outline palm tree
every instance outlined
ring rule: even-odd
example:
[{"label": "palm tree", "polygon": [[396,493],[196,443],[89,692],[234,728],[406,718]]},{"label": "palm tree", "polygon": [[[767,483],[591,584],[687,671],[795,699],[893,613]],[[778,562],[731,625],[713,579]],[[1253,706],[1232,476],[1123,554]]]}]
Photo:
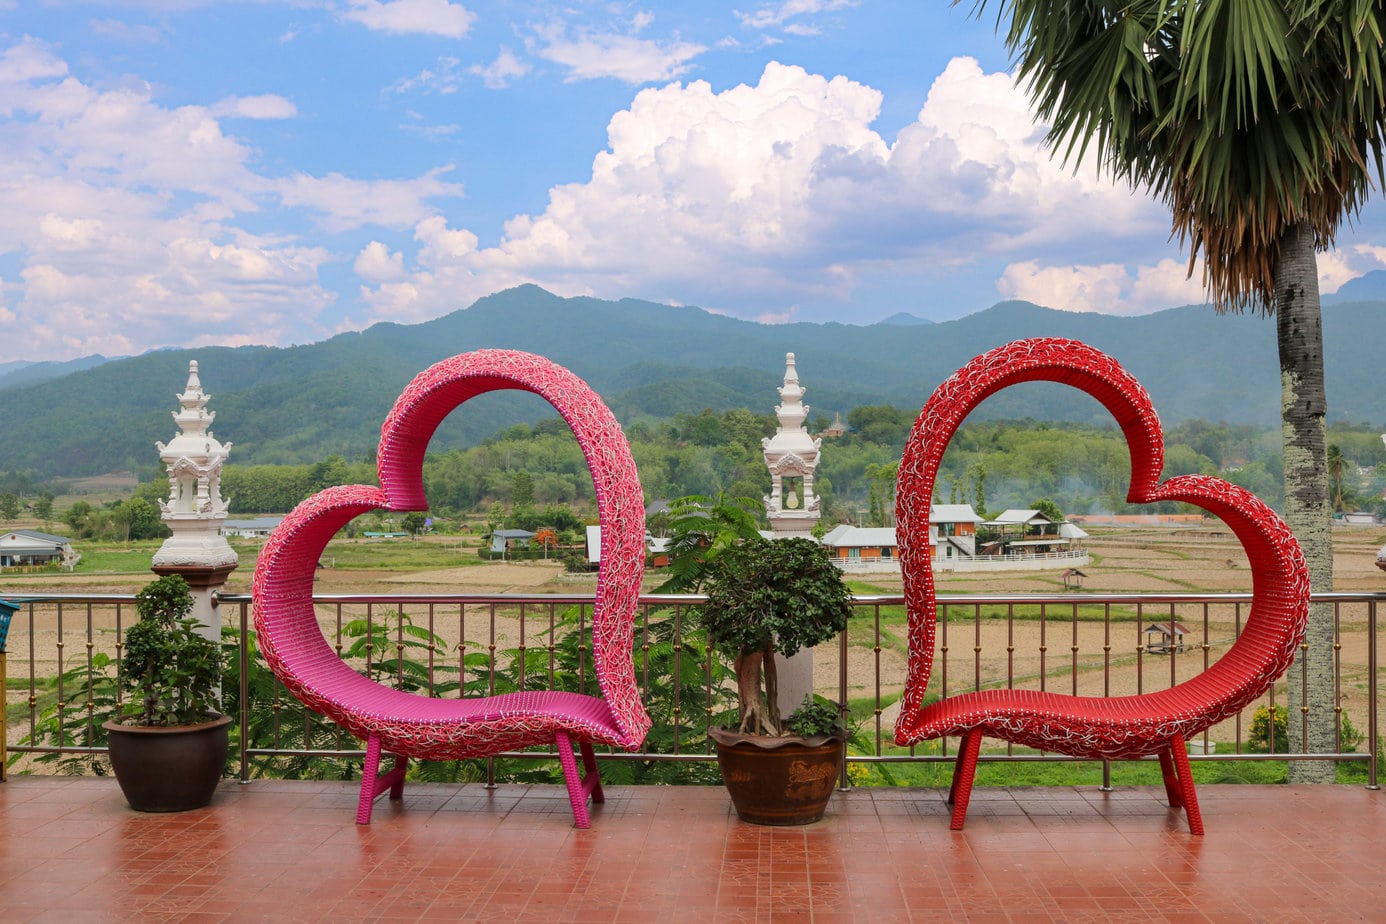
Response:
[{"label": "palm tree", "polygon": [[1341,448],[1336,444],[1329,444],[1327,448],[1326,467],[1330,488],[1330,499],[1332,510],[1342,513],[1346,513],[1356,509],[1360,501],[1355,491],[1346,485],[1346,477],[1354,465],[1342,455]]},{"label": "palm tree", "polygon": [[[1190,243],[1190,273],[1202,256],[1204,284],[1218,312],[1254,310],[1276,318],[1281,375],[1286,519],[1305,549],[1314,591],[1332,590],[1331,512],[1325,454],[1325,396],[1316,249],[1330,247],[1341,222],[1357,213],[1376,178],[1386,183],[1383,154],[1386,89],[1382,52],[1386,8],[1368,0],[996,0],[999,25],[1048,131],[1048,142],[1074,163],[1091,154],[1118,178],[1156,193],[1171,209],[1175,236]],[[1301,665],[1308,682],[1300,704],[1300,683],[1290,683],[1292,714],[1306,717],[1290,723],[1292,746],[1315,752],[1336,751],[1337,724],[1333,708],[1331,608],[1315,605]],[[1329,762],[1302,761],[1291,764],[1292,781],[1332,781],[1333,769]],[[990,4],[976,0],[974,15]]]}]

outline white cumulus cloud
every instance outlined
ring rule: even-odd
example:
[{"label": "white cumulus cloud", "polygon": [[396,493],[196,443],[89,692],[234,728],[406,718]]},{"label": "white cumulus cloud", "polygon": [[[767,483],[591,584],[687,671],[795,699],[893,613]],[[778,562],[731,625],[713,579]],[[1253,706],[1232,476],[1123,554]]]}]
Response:
[{"label": "white cumulus cloud", "polygon": [[274,120],[289,119],[297,116],[297,109],[293,102],[281,96],[273,94],[264,94],[254,96],[230,97],[219,102],[211,107],[211,114],[223,118],[240,118],[260,120]]},{"label": "white cumulus cloud", "polygon": [[670,80],[687,72],[691,61],[707,50],[705,46],[675,38],[664,41],[639,37],[636,33],[649,25],[650,19],[638,16],[627,33],[580,30],[572,37],[561,24],[540,30],[539,56],[566,67],[569,81],[614,78],[633,85]]},{"label": "white cumulus cloud", "polygon": [[1359,243],[1342,249],[1329,251],[1318,254],[1317,263],[1320,291],[1325,294],[1337,292],[1344,284],[1369,272],[1386,268],[1386,247],[1367,243]]},{"label": "white cumulus cloud", "polygon": [[[508,284],[536,282],[564,294],[638,295],[756,316],[779,316],[803,301],[846,300],[868,271],[968,263],[983,258],[1038,267],[1097,243],[1153,232],[1163,241],[1169,221],[1157,204],[1086,172],[1075,174],[1051,161],[1016,82],[1007,74],[984,74],[974,60],[957,58],[935,82],[916,119],[891,142],[872,127],[884,103],[880,91],[842,76],[831,78],[772,61],[756,83],[716,91],[703,80],[642,90],[608,125],[608,146],[595,156],[588,180],[553,187],[544,211],[511,218],[496,246],[477,248],[473,232],[450,228],[441,214],[417,226],[418,252],[405,256],[409,278],[366,290],[366,298],[378,315],[401,311],[414,318],[429,317]],[[465,246],[434,247],[442,229],[466,236]],[[1095,279],[1088,279],[1087,298],[1096,298]],[[1018,288],[1025,275],[1016,270],[1011,283]]]},{"label": "white cumulus cloud", "polygon": [[495,60],[486,65],[475,65],[470,68],[470,73],[481,77],[487,88],[498,89],[508,86],[512,80],[522,77],[530,71],[530,66],[517,57],[508,47],[502,46]]},{"label": "white cumulus cloud", "polygon": [[1205,302],[1205,295],[1199,270],[1190,278],[1185,263],[1168,258],[1153,265],[1130,268],[1126,264],[1110,263],[1095,265],[1057,265],[1041,266],[1034,260],[1008,265],[997,285],[998,293],[1006,298],[1021,299],[1059,310],[1124,315],[1142,314],[1171,307]]},{"label": "white cumulus cloud", "polygon": [[322,177],[299,174],[276,183],[275,187],[285,205],[302,207],[319,214],[322,226],[331,231],[340,231],[372,225],[394,228],[409,227],[434,211],[429,199],[461,196],[463,187],[440,178],[453,168],[443,166],[414,179],[369,181],[352,178],[335,172]]},{"label": "white cumulus cloud", "polygon": [[[782,26],[798,18],[826,12],[830,12],[858,6],[861,0],[783,0],[779,3],[764,5],[749,13],[737,13],[744,26],[759,30]],[[785,30],[803,33],[816,31],[813,27],[798,23],[792,24]]]},{"label": "white cumulus cloud", "polygon": [[378,241],[371,241],[356,257],[353,268],[357,275],[366,281],[378,283],[398,279],[404,277],[403,254],[399,252],[391,252],[386,245]]},{"label": "white cumulus cloud", "polygon": [[466,36],[475,20],[475,15],[462,5],[445,0],[350,0],[343,16],[348,20],[356,22],[372,30],[395,34],[428,34],[457,39]]},{"label": "white cumulus cloud", "polygon": [[[425,199],[456,195],[461,188],[440,178],[445,167],[413,179],[359,181],[336,174],[277,178],[260,173],[252,146],[222,130],[220,118],[284,118],[294,116],[293,103],[274,95],[232,97],[206,106],[161,104],[151,88],[127,80],[108,90],[82,81],[46,44],[28,38],[0,50],[0,130],[6,141],[0,165],[0,255],[6,274],[0,290],[0,339],[14,352],[43,358],[136,352],[159,346],[319,340],[336,322],[318,320],[338,297],[320,281],[323,267],[352,258],[288,234],[248,230],[248,215],[261,227],[295,227],[313,216],[329,227],[352,228],[373,224],[411,228],[432,213]],[[390,278],[382,265],[372,279]]]}]

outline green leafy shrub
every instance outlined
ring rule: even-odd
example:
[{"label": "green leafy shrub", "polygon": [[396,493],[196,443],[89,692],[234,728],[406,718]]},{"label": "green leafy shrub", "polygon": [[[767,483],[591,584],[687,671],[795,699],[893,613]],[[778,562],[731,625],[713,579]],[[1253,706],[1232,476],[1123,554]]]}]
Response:
[{"label": "green leafy shrub", "polygon": [[[1272,712],[1268,706],[1260,706],[1254,712],[1248,738],[1248,749],[1254,753],[1289,753],[1288,724],[1288,713],[1286,707],[1277,705],[1273,713],[1274,736],[1274,746],[1270,747],[1271,741]],[[1366,741],[1365,733],[1356,727],[1346,712],[1340,712],[1339,717],[1339,750],[1343,753],[1355,752]]]},{"label": "green leafy shrub", "polygon": [[1288,714],[1285,706],[1275,705],[1273,713],[1270,707],[1264,706],[1257,707],[1254,712],[1248,738],[1248,750],[1257,753],[1284,753],[1289,751],[1288,736]]},{"label": "green leafy shrub", "polygon": [[124,717],[128,723],[144,726],[171,726],[199,724],[218,714],[220,707],[219,687],[222,656],[219,644],[198,634],[198,621],[189,615],[195,603],[184,577],[171,573],[148,584],[135,596],[139,621],[126,632],[118,682],[121,689],[138,695],[125,706]]},{"label": "green leafy shrub", "polygon": [[786,729],[794,735],[802,737],[813,737],[830,735],[842,729],[841,714],[838,704],[817,695],[806,695],[804,702],[789,715],[784,724]]}]

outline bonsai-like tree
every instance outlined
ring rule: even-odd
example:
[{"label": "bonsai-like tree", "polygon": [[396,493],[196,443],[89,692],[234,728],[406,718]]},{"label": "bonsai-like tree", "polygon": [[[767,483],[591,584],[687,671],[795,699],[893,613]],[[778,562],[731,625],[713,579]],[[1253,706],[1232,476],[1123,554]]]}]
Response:
[{"label": "bonsai-like tree", "polygon": [[850,593],[839,570],[831,561],[825,548],[811,539],[799,538],[771,540],[755,537],[725,548],[709,564],[708,599],[702,611],[702,621],[715,648],[734,660],[739,702],[739,731],[750,734],[782,735],[783,731],[777,703],[777,681],[774,653],[791,656],[803,648],[823,643],[845,630],[851,612]]},{"label": "bonsai-like tree", "polygon": [[195,603],[185,578],[168,574],[146,585],[136,596],[136,609],[140,620],[126,632],[120,666],[120,688],[139,695],[127,707],[127,724],[150,726],[194,725],[211,720],[219,712],[219,687],[222,655],[220,645],[196,633],[197,620],[189,615]]}]

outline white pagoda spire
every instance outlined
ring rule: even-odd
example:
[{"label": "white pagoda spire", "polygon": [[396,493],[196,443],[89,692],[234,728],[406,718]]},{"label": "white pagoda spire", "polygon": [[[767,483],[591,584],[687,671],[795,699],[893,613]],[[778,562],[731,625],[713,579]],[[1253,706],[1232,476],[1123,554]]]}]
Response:
[{"label": "white pagoda spire", "polygon": [[220,492],[220,475],[231,445],[218,442],[209,428],[216,415],[206,408],[210,396],[202,391],[197,360],[190,363],[185,391],[177,396],[181,408],[172,414],[181,431],[167,444],[155,443],[168,472],[169,498],[160,502],[163,520],[173,532],[152,559],[156,573],[181,572],[196,588],[205,571],[220,573],[219,585],[239,561],[220,531],[229,509]]},{"label": "white pagoda spire", "polygon": [[820,501],[813,489],[813,474],[817,464],[821,441],[812,437],[804,427],[810,408],[802,402],[804,390],[799,381],[794,353],[787,353],[784,381],[778,392],[782,402],[775,408],[779,423],[775,435],[762,441],[764,458],[772,480],[771,493],[763,499],[774,536],[810,536],[820,516]]}]

